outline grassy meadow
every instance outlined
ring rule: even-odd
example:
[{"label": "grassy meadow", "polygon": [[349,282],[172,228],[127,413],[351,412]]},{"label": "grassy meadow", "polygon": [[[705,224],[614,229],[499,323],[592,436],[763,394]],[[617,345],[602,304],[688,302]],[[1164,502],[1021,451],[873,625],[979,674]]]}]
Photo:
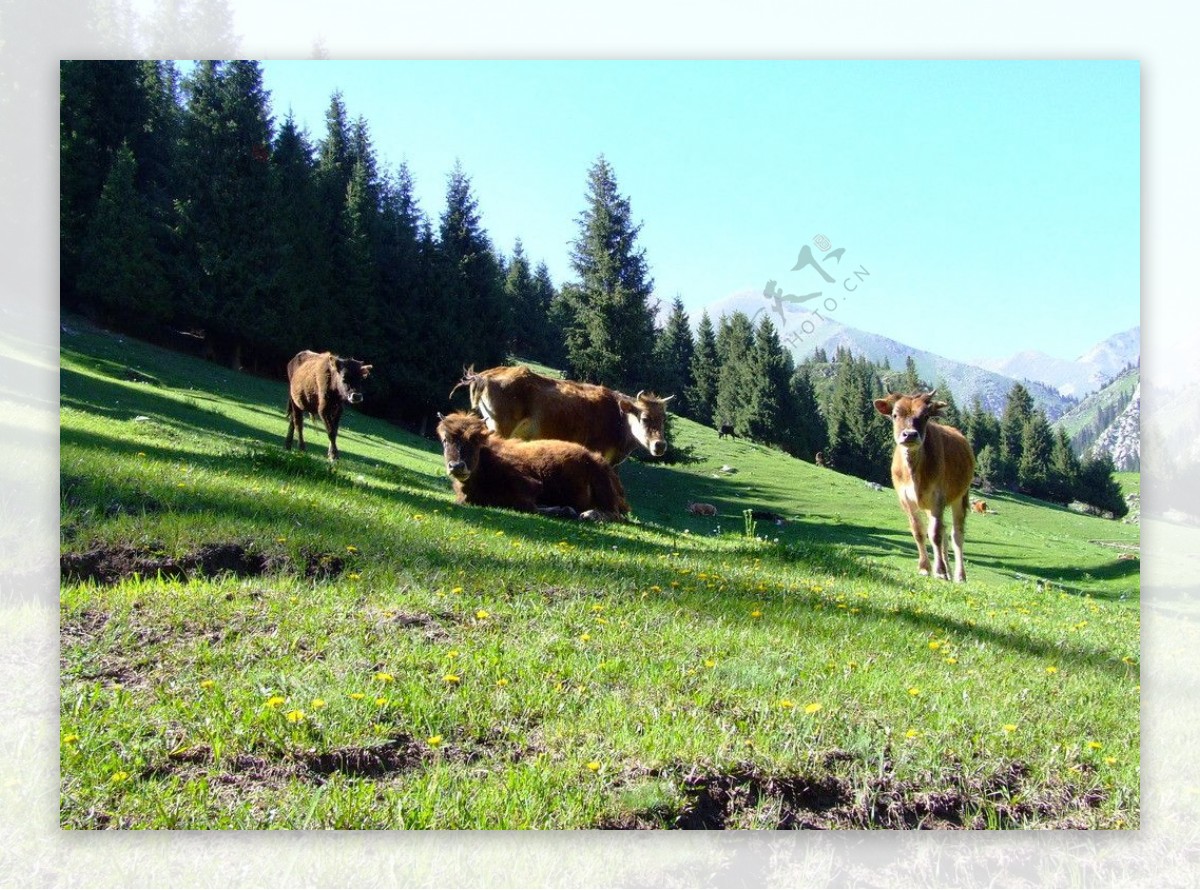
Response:
[{"label": "grassy meadow", "polygon": [[[673,417],[674,463],[627,461],[620,471],[634,512],[631,524],[590,525],[454,504],[437,443],[350,410],[343,422],[338,467],[326,464],[324,431],[309,424],[308,454],[283,451],[285,387],[70,321],[61,352],[61,826],[68,828],[1137,828],[1139,824],[1139,527],[1090,517],[1005,493],[986,497],[992,513],[967,517],[965,585],[918,577],[915,550],[893,493]],[[717,505],[718,517],[692,517],[683,509],[693,499]],[[786,524],[747,519],[748,507],[781,514]]]}]

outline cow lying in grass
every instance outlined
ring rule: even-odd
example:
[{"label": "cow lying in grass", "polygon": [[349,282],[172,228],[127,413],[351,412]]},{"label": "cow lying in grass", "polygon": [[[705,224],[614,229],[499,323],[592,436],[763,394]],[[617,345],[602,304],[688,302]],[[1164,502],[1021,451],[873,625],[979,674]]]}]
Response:
[{"label": "cow lying in grass", "polygon": [[909,396],[893,394],[873,402],[877,410],[892,419],[895,446],[891,473],[897,496],[909,519],[910,529],[919,551],[919,574],[928,575],[931,569],[926,547],[921,511],[927,511],[929,518],[929,536],[934,552],[933,574],[938,578],[949,579],[944,550],[943,513],[947,504],[951,507],[953,524],[952,539],[955,555],[955,582],[966,580],[963,558],[963,540],[965,516],[969,506],[969,489],[974,473],[974,456],[970,444],[958,430],[932,421],[948,404],[934,400],[935,391]]},{"label": "cow lying in grass", "polygon": [[491,432],[481,418],[473,414],[461,412],[440,417],[437,433],[442,442],[446,471],[451,476],[458,503],[507,508],[556,516],[578,516],[585,519],[620,520],[629,510],[621,482],[611,467],[597,454],[575,443],[556,440],[524,441],[504,438]]},{"label": "cow lying in grass", "polygon": [[288,415],[289,425],[284,448],[291,449],[294,433],[298,436],[300,451],[306,450],[304,438],[304,413],[308,412],[323,421],[329,440],[328,457],[331,462],[338,458],[336,439],[345,403],[356,404],[362,401],[361,384],[369,375],[373,366],[354,359],[343,359],[328,352],[320,353],[306,350],[297,354],[287,365],[289,388]]}]

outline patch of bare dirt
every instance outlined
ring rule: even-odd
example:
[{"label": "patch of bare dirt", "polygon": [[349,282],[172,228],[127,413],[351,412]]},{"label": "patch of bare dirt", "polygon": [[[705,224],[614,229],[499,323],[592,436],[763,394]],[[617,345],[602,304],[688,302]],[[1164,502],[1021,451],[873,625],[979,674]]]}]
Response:
[{"label": "patch of bare dirt", "polygon": [[160,547],[152,545],[95,545],[86,550],[66,552],[60,556],[60,577],[65,584],[90,581],[100,584],[112,584],[134,576],[182,580],[231,574],[240,577],[257,577],[276,572],[292,572],[314,580],[328,580],[341,575],[346,569],[346,560],[338,554],[308,549],[302,550],[297,563],[287,556],[261,549],[253,542],[232,541],[202,545],[180,556],[169,555]]},{"label": "patch of bare dirt", "polygon": [[[689,771],[678,779],[683,801],[676,809],[621,813],[597,826],[606,829],[651,829],[664,827],[685,830],[757,827],[783,829],[954,829],[1013,828],[1028,824],[1051,828],[1085,828],[1089,823],[1084,814],[1102,803],[1104,797],[1100,791],[1074,789],[1065,784],[1039,788],[1028,787],[1028,768],[1021,762],[1011,762],[986,775],[968,776],[955,766],[942,775],[899,781],[885,762],[884,771],[858,786],[847,777],[823,771],[851,756],[844,752],[832,752],[824,758],[823,770],[803,775],[769,775],[749,763],[727,773]],[[680,773],[676,768],[660,774]]]}]

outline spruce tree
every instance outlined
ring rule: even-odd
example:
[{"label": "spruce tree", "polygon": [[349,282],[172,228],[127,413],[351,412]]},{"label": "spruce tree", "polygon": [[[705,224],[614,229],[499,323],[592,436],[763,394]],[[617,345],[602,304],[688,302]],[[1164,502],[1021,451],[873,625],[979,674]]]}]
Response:
[{"label": "spruce tree", "polygon": [[506,347],[518,356],[532,356],[540,339],[540,332],[545,323],[543,312],[534,290],[534,279],[520,238],[515,241],[513,252],[506,271],[504,283],[504,302],[505,326],[510,332],[510,340]]},{"label": "spruce tree", "polygon": [[1022,435],[1021,454],[1017,470],[1017,481],[1020,489],[1034,497],[1045,498],[1050,494],[1051,470],[1051,456],[1054,445],[1052,432],[1044,412],[1038,410],[1033,412],[1026,424]]},{"label": "spruce tree", "polygon": [[570,368],[579,379],[631,390],[651,385],[645,378],[651,366],[654,340],[653,308],[650,303],[652,285],[643,249],[636,244],[640,226],[633,223],[629,199],[620,194],[614,171],[602,154],[588,172],[587,206],[578,218],[579,233],[572,245],[571,264],[579,280],[562,289],[571,309],[572,323],[565,336]]},{"label": "spruce tree", "polygon": [[688,316],[680,297],[676,296],[672,303],[672,310],[663,329],[656,340],[654,353],[655,371],[654,391],[663,396],[675,395],[671,411],[687,416],[689,409],[687,398],[692,382],[692,361],[695,349]]},{"label": "spruce tree", "polygon": [[81,253],[82,267],[78,282],[79,292],[86,302],[99,307],[109,322],[116,321],[137,332],[155,332],[155,327],[169,317],[172,307],[167,278],[156,246],[148,204],[135,187],[136,165],[132,150],[123,145],[118,151],[84,241]]},{"label": "spruce tree", "polygon": [[1057,502],[1067,504],[1075,498],[1075,493],[1079,487],[1082,466],[1072,447],[1070,438],[1063,428],[1056,429],[1050,463],[1051,473],[1051,489],[1048,496]]},{"label": "spruce tree", "polygon": [[1034,403],[1031,395],[1021,383],[1015,383],[1008,394],[1000,425],[999,472],[1003,485],[1010,486],[1017,484],[1025,427],[1032,415]]},{"label": "spruce tree", "polygon": [[784,352],[775,328],[769,317],[764,316],[755,333],[754,344],[749,355],[750,383],[746,409],[746,426],[749,437],[760,442],[780,444],[786,436],[788,421],[791,417],[789,384],[794,369],[788,354]]},{"label": "spruce tree", "polygon": [[438,242],[450,293],[454,295],[460,352],[478,367],[485,368],[500,364],[504,358],[508,334],[503,306],[503,286],[499,276],[499,266],[480,218],[477,201],[472,192],[470,180],[457,161],[448,178],[445,209],[440,220]]},{"label": "spruce tree", "polygon": [[915,362],[912,356],[906,356],[905,370],[898,380],[899,392],[905,395],[911,395],[928,390],[918,373]]},{"label": "spruce tree", "polygon": [[713,425],[719,379],[720,365],[717,350],[715,333],[708,313],[704,310],[698,325],[691,367],[692,384],[687,393],[688,416],[700,423],[707,425]]},{"label": "spruce tree", "polygon": [[563,328],[558,323],[552,312],[558,298],[558,293],[553,283],[548,266],[544,261],[540,261],[534,272],[532,290],[539,326],[530,336],[532,357],[554,364],[561,364],[563,348]]},{"label": "spruce tree", "polygon": [[790,424],[790,435],[783,445],[791,454],[808,461],[813,461],[817,452],[824,452],[828,447],[828,427],[823,413],[820,408],[808,368],[803,366],[794,372],[790,380],[791,396],[791,411],[795,420]]},{"label": "spruce tree", "polygon": [[753,383],[753,369],[751,361],[755,333],[748,316],[736,310],[731,316],[719,318],[716,345],[720,363],[714,419],[715,425],[732,424],[737,435],[750,436],[749,415],[749,406]]},{"label": "spruce tree", "polygon": [[1098,453],[1091,453],[1083,462],[1080,473],[1078,499],[1094,508],[1112,513],[1115,518],[1120,518],[1128,514],[1128,506],[1122,495],[1120,485],[1114,478],[1115,466],[1109,453],[1102,451]]}]

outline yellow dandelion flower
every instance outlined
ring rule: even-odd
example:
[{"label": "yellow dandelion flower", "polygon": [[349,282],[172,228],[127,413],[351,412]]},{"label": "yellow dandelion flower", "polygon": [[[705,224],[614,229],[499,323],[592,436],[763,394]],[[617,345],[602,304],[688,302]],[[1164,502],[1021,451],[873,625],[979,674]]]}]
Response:
[{"label": "yellow dandelion flower", "polygon": [[755,609],[750,614],[752,618],[761,618],[763,613],[759,610]]},{"label": "yellow dandelion flower", "polygon": [[909,739],[915,738],[920,734],[917,730],[913,728],[909,728],[905,733],[905,737]]},{"label": "yellow dandelion flower", "polygon": [[283,704],[286,700],[284,697],[276,695],[267,699],[266,704],[267,707],[275,708]]},{"label": "yellow dandelion flower", "polygon": [[822,703],[814,702],[806,705],[805,710],[806,714],[812,714],[817,712],[822,709]]},{"label": "yellow dandelion flower", "polygon": [[579,638],[581,642],[586,642],[591,639],[590,634],[585,632],[581,634]]},{"label": "yellow dandelion flower", "polygon": [[496,685],[499,687],[503,687],[508,685],[509,681],[505,678],[501,678],[496,681]]},{"label": "yellow dandelion flower", "polygon": [[110,781],[114,784],[122,783],[130,778],[130,773],[126,771],[115,771],[111,777]]},{"label": "yellow dandelion flower", "polygon": [[385,697],[380,696],[380,697],[375,698],[374,702],[376,705],[381,707],[384,706],[388,703],[388,699]]},{"label": "yellow dandelion flower", "polygon": [[452,589],[451,592],[453,594],[459,594],[463,593],[463,587],[459,586]]},{"label": "yellow dandelion flower", "polygon": [[783,699],[779,701],[778,705],[780,708],[787,709],[794,708],[796,704],[792,701],[787,699]]},{"label": "yellow dandelion flower", "polygon": [[453,649],[448,651],[446,657],[449,659],[453,659],[459,657],[459,650]]},{"label": "yellow dandelion flower", "polygon": [[443,737],[440,735],[434,735],[427,738],[427,743],[432,747],[437,747],[441,745],[443,741]]},{"label": "yellow dandelion flower", "polygon": [[595,772],[601,768],[601,765],[599,761],[591,761],[586,764],[588,770]]},{"label": "yellow dandelion flower", "polygon": [[443,677],[444,681],[451,684],[456,684],[460,682],[460,676],[452,674],[448,674]]},{"label": "yellow dandelion flower", "polygon": [[485,610],[480,609],[476,613],[475,617],[479,620],[484,620],[489,617],[489,613]]},{"label": "yellow dandelion flower", "polygon": [[1045,674],[1054,674],[1058,672],[1058,668],[1052,665],[1045,668]]},{"label": "yellow dandelion flower", "polygon": [[1098,750],[1102,748],[1102,743],[1092,740],[1087,742],[1087,746],[1089,749]]},{"label": "yellow dandelion flower", "polygon": [[70,745],[74,744],[78,742],[80,738],[78,734],[73,733],[69,733],[63,737],[62,742],[65,744]]},{"label": "yellow dandelion flower", "polygon": [[913,686],[915,687],[911,687],[906,691],[912,696],[918,696],[921,694],[921,690],[917,687]]},{"label": "yellow dandelion flower", "polygon": [[379,672],[374,675],[376,680],[383,683],[390,683],[394,681],[394,676],[386,672]]},{"label": "yellow dandelion flower", "polygon": [[1117,758],[1112,756],[1105,756],[1105,763],[1108,765],[1115,765],[1117,762]]},{"label": "yellow dandelion flower", "polygon": [[651,592],[662,592],[662,588],[657,585],[653,585],[649,588]]},{"label": "yellow dandelion flower", "polygon": [[352,553],[358,553],[358,548],[353,545],[348,545],[346,548],[347,552]]},{"label": "yellow dandelion flower", "polygon": [[1017,725],[1009,723],[1010,724],[1006,724],[1002,727],[1004,732],[1009,733],[1013,732],[1017,729]]},{"label": "yellow dandelion flower", "polygon": [[361,700],[366,697],[364,693],[350,693],[349,696],[352,700]]},{"label": "yellow dandelion flower", "polygon": [[207,679],[200,681],[199,686],[203,689],[207,689],[211,688],[215,685],[215,681],[210,679]]},{"label": "yellow dandelion flower", "polygon": [[936,650],[940,648],[942,644],[938,641],[932,641],[928,643],[928,647],[932,650]]},{"label": "yellow dandelion flower", "polygon": [[948,664],[953,665],[958,663],[958,659],[956,657],[948,656],[943,659],[944,662]]},{"label": "yellow dandelion flower", "polygon": [[361,580],[361,574],[356,572],[347,573],[347,578],[350,580]]},{"label": "yellow dandelion flower", "polygon": [[303,721],[306,716],[305,712],[301,709],[296,709],[289,711],[285,716],[289,723],[298,723]]},{"label": "yellow dandelion flower", "polygon": [[707,659],[704,663],[705,667],[710,668],[714,668],[716,665],[716,661],[711,659]]},{"label": "yellow dandelion flower", "polygon": [[313,698],[310,705],[314,710],[319,710],[325,707],[327,703],[324,699],[318,698]]}]

